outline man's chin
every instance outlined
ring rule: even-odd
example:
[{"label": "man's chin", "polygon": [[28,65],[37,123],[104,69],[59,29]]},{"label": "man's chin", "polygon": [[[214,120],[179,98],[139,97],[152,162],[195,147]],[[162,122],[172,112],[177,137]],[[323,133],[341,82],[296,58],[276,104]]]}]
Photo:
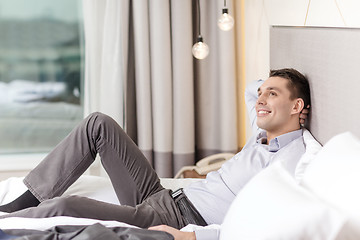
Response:
[{"label": "man's chin", "polygon": [[262,129],[266,130],[266,129],[268,125],[268,123],[267,125],[264,121],[258,120],[257,122],[257,126]]},{"label": "man's chin", "polygon": [[272,128],[273,130],[273,126],[267,123],[262,122],[258,122],[257,125],[260,129],[267,131],[271,130]]}]

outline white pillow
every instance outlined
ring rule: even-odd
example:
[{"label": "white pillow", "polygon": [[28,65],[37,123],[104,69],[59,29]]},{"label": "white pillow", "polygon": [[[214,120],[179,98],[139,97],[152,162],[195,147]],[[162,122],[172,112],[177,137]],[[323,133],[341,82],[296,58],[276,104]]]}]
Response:
[{"label": "white pillow", "polygon": [[232,204],[224,220],[222,226],[220,239],[226,240],[237,239],[246,239],[259,240],[264,239],[285,240],[310,239],[314,240],[319,239],[335,239],[342,227],[346,223],[346,219],[342,214],[319,200],[297,184],[291,176],[283,167],[279,161],[261,172],[252,179],[249,182],[238,195]]},{"label": "white pillow", "polygon": [[349,132],[346,132],[338,135],[329,140],[308,167],[302,180],[301,185],[308,189],[326,201],[349,214],[353,218],[360,220],[360,193],[359,189],[360,183],[360,140]]},{"label": "white pillow", "polygon": [[307,129],[304,129],[303,134],[303,139],[305,144],[306,150],[302,157],[300,159],[296,167],[295,172],[295,178],[299,183],[303,177],[304,174],[307,167],[310,163],[316,156],[316,154],[320,151],[322,147],[321,145],[312,135]]}]

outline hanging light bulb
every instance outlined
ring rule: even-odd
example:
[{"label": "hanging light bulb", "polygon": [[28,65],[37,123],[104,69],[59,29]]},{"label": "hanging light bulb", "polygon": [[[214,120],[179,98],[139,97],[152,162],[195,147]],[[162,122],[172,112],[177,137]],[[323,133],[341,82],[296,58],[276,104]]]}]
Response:
[{"label": "hanging light bulb", "polygon": [[209,48],[207,44],[203,42],[203,39],[201,35],[199,35],[197,41],[198,42],[194,44],[192,48],[192,52],[195,58],[199,59],[203,59],[207,57],[209,53]]},{"label": "hanging light bulb", "polygon": [[228,9],[226,8],[222,9],[223,13],[219,19],[218,22],[218,26],[221,30],[226,31],[228,31],[232,29],[234,24],[234,20],[232,16],[229,14],[228,13]]},{"label": "hanging light bulb", "polygon": [[226,0],[224,0],[224,8],[222,10],[222,14],[218,21],[218,26],[220,29],[224,31],[228,31],[232,29],[234,24],[234,20],[232,16],[228,13],[228,8],[226,8]]},{"label": "hanging light bulb", "polygon": [[192,49],[192,53],[195,58],[199,59],[203,59],[207,57],[209,53],[209,48],[207,44],[203,42],[203,38],[201,34],[201,22],[200,9],[200,5],[199,0],[197,0],[198,21],[198,28],[199,34],[197,40],[197,42],[193,45]]}]

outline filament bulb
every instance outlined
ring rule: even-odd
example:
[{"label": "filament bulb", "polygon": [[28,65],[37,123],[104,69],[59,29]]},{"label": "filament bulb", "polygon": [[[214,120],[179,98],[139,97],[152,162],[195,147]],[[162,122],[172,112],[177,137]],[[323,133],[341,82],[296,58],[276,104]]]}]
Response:
[{"label": "filament bulb", "polygon": [[228,31],[232,29],[234,24],[234,20],[232,16],[229,14],[228,13],[228,9],[226,8],[224,8],[222,12],[223,12],[221,16],[218,21],[218,26],[221,30],[226,31]]},{"label": "filament bulb", "polygon": [[198,37],[198,42],[193,45],[192,50],[193,56],[198,59],[203,59],[207,57],[209,53],[209,48],[207,44],[203,42],[203,40],[201,36]]}]

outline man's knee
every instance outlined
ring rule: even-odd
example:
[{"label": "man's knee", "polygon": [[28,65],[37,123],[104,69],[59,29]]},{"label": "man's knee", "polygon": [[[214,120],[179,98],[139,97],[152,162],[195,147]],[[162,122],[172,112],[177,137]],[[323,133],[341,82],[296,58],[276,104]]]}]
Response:
[{"label": "man's knee", "polygon": [[93,119],[97,122],[101,124],[106,124],[115,123],[115,120],[109,116],[103,113],[99,112],[93,112],[95,113],[91,113],[89,116],[90,119]]},{"label": "man's knee", "polygon": [[89,113],[89,118],[94,118],[99,120],[106,121],[109,119],[111,119],[111,117],[101,112],[94,112],[90,114]]}]

